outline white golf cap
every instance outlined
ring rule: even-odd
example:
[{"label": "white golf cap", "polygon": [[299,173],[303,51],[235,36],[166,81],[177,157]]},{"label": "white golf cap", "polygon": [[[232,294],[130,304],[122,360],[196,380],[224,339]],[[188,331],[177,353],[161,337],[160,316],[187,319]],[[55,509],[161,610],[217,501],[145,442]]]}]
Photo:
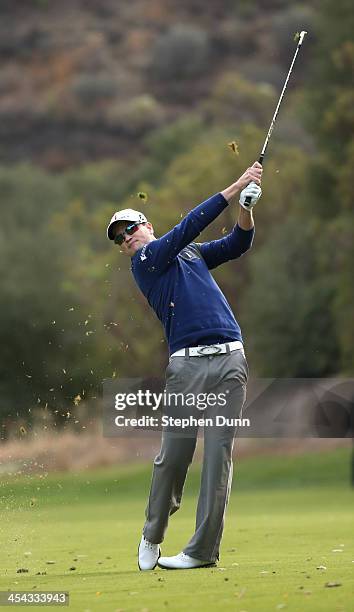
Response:
[{"label": "white golf cap", "polygon": [[107,236],[109,240],[114,240],[114,236],[112,230],[113,225],[117,222],[122,221],[126,221],[142,223],[148,222],[144,214],[138,211],[131,209],[125,209],[114,213],[114,214],[107,228]]}]

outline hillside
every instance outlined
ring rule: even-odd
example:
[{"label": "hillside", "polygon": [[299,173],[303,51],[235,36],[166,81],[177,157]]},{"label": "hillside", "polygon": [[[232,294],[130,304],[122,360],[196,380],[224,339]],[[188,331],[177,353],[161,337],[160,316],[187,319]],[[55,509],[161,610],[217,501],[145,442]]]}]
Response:
[{"label": "hillside", "polygon": [[[294,31],[310,28],[315,16],[310,4],[296,6],[285,0],[272,0],[264,11],[259,0],[236,3],[226,0],[212,0],[206,3],[199,0],[158,0],[126,2],[111,0],[63,0],[59,3],[48,0],[27,0],[20,2],[2,0],[0,11],[0,163],[8,163],[29,160],[49,169],[59,170],[84,162],[116,157],[133,158],[144,151],[140,139],[150,131],[196,109],[203,114],[206,122],[210,119],[208,112],[200,108],[217,87],[223,74],[236,74],[250,82],[279,87],[291,57]],[[248,106],[242,103],[234,122],[241,122]],[[302,65],[301,79],[306,78],[306,69]],[[300,77],[296,75],[293,84],[295,89]],[[307,54],[312,52],[309,42]]]}]

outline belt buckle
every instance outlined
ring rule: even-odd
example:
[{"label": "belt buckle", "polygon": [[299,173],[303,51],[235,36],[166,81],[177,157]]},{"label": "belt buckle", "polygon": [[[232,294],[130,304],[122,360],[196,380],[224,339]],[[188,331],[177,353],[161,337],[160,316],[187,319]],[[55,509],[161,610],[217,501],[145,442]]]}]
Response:
[{"label": "belt buckle", "polygon": [[207,346],[198,347],[196,352],[200,355],[212,355],[220,353],[222,349],[220,346],[212,345],[205,345]]}]

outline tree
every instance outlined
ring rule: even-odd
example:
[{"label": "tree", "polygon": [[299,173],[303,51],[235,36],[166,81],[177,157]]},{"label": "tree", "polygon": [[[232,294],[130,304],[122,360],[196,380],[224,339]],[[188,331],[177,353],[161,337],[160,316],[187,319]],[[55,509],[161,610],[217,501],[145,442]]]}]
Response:
[{"label": "tree", "polygon": [[253,253],[250,265],[251,283],[243,298],[243,307],[246,341],[257,373],[264,376],[295,377],[320,377],[338,371],[338,345],[330,306],[334,293],[333,278],[319,274],[318,251],[322,245],[318,238],[318,227],[313,223],[304,223],[302,218],[292,216],[285,222],[274,226],[266,242]]},{"label": "tree", "polygon": [[327,248],[331,251],[336,271],[335,297],[332,302],[332,308],[336,321],[337,336],[341,347],[340,363],[344,371],[352,374],[354,366],[354,328],[353,324],[354,292],[352,277],[354,260],[352,227],[354,223],[353,202],[353,181],[352,172],[354,157],[354,89],[353,80],[347,77],[353,72],[354,62],[354,45],[352,39],[354,24],[352,4],[349,0],[326,0],[322,4],[318,24],[316,52],[306,98],[309,110],[306,114],[308,126],[317,140],[321,153],[316,161],[309,169],[309,174],[315,169],[308,200],[309,209],[323,218],[323,232],[328,238]]}]

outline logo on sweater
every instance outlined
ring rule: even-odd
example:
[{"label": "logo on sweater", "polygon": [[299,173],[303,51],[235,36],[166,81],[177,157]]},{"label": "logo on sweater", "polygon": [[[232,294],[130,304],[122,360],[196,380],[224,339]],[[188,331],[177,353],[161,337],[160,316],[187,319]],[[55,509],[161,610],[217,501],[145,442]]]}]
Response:
[{"label": "logo on sweater", "polygon": [[140,255],[140,260],[143,261],[147,259],[147,255],[146,257],[145,253],[147,246],[148,245],[144,245],[142,249],[142,251]]},{"label": "logo on sweater", "polygon": [[194,249],[187,247],[188,248],[184,248],[180,253],[180,255],[183,259],[187,260],[191,260],[199,258],[197,257],[199,256],[195,253]]}]

